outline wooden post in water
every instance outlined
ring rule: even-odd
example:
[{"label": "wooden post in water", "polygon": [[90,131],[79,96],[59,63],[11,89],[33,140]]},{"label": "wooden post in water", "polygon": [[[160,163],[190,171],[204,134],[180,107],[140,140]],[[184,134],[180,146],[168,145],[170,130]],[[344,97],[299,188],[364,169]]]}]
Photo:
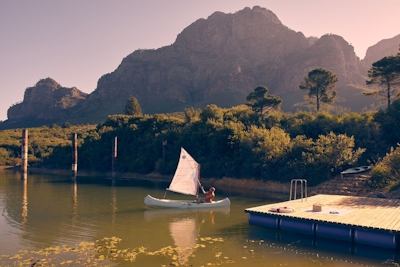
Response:
[{"label": "wooden post in water", "polygon": [[28,131],[27,129],[23,129],[22,133],[22,137],[21,156],[21,161],[22,159],[21,166],[21,177],[22,179],[26,179],[27,175],[28,157]]},{"label": "wooden post in water", "polygon": [[112,177],[114,178],[116,174],[116,165],[117,157],[117,153],[118,145],[117,147],[118,140],[117,136],[115,136],[113,141],[112,152]]},{"label": "wooden post in water", "polygon": [[72,141],[72,176],[75,177],[76,177],[77,173],[78,157],[77,146],[77,134],[75,133],[73,133],[71,137]]}]

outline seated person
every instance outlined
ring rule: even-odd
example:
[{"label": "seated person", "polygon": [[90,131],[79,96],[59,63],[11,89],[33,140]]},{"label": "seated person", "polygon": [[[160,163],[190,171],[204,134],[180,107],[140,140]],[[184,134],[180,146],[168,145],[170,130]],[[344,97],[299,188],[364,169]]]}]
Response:
[{"label": "seated person", "polygon": [[216,188],[212,187],[208,190],[210,191],[205,192],[204,191],[203,189],[203,193],[205,193],[206,196],[203,198],[197,198],[196,202],[199,203],[211,203],[213,200],[215,196],[215,189]]}]

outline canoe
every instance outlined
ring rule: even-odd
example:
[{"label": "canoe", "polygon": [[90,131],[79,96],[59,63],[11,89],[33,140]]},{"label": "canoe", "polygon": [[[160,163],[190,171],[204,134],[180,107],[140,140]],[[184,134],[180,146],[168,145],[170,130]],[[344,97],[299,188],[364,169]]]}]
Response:
[{"label": "canoe", "polygon": [[191,208],[195,209],[204,208],[225,207],[230,205],[230,200],[227,198],[217,201],[213,201],[210,203],[196,203],[194,199],[198,194],[200,188],[204,194],[215,191],[215,188],[211,187],[209,191],[206,193],[200,182],[200,164],[196,162],[192,156],[183,148],[181,148],[180,158],[174,175],[170,184],[166,190],[181,194],[194,196],[192,200],[180,200],[162,199],[158,199],[148,195],[144,199],[144,203],[148,206],[175,208],[184,209]]},{"label": "canoe", "polygon": [[148,206],[162,207],[175,208],[183,209],[186,208],[204,208],[223,207],[230,206],[230,202],[229,198],[225,198],[221,200],[210,202],[212,203],[196,203],[195,201],[191,200],[179,200],[161,199],[155,198],[149,195],[147,195],[144,199],[144,203]]},{"label": "canoe", "polygon": [[361,173],[367,171],[371,169],[371,166],[362,166],[358,167],[350,168],[346,170],[341,172],[342,177],[345,174],[352,174]]}]

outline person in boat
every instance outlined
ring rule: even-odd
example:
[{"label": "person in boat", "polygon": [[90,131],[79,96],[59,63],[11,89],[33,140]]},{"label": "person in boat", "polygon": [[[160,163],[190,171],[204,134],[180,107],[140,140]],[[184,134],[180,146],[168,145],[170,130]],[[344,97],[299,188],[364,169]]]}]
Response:
[{"label": "person in boat", "polygon": [[211,187],[206,193],[203,189],[203,193],[205,193],[205,197],[201,198],[197,198],[196,202],[199,203],[211,203],[215,197],[215,188],[213,187]]}]

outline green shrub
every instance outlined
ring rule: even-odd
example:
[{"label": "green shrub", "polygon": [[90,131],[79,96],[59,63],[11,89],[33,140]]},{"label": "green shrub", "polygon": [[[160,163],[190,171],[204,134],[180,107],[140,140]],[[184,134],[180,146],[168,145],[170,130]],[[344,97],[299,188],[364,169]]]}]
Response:
[{"label": "green shrub", "polygon": [[371,179],[368,181],[370,186],[374,188],[380,188],[380,189],[384,188],[388,186],[392,183],[390,175],[390,172],[386,166],[382,164],[378,164],[373,168],[372,172]]},{"label": "green shrub", "polygon": [[390,153],[387,153],[385,157],[378,163],[372,171],[372,175],[370,181],[372,187],[377,188],[385,188],[392,189],[400,184],[400,144],[395,149],[391,147]]}]

